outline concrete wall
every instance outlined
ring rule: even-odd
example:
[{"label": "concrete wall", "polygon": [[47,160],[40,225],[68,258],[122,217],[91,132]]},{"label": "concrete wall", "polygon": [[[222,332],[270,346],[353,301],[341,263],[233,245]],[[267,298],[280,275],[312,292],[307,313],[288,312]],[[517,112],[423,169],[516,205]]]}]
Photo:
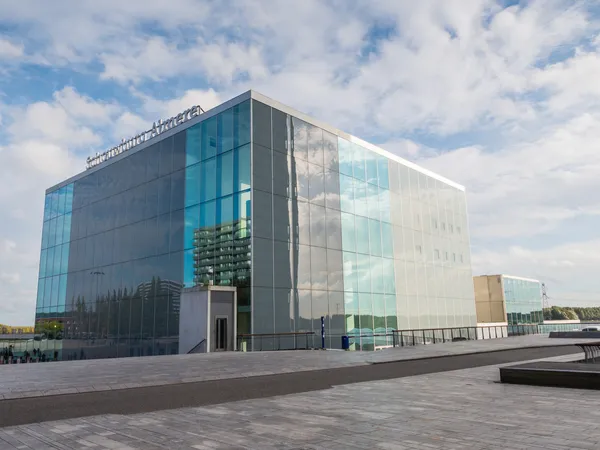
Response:
[{"label": "concrete wall", "polygon": [[208,298],[209,291],[198,291],[183,291],[181,295],[180,306],[180,325],[179,348],[179,353],[183,354],[187,353],[196,346],[199,342],[208,337],[207,332],[207,320]]},{"label": "concrete wall", "polygon": [[474,288],[477,319],[477,323],[497,323],[506,322],[507,318],[502,285],[502,277],[499,275],[492,275],[488,276],[485,275],[473,277]]}]

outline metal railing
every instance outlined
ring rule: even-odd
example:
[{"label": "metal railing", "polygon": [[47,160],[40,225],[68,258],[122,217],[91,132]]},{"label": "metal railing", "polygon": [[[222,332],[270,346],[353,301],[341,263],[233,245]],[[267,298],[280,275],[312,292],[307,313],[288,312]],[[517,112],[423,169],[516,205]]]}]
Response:
[{"label": "metal railing", "polygon": [[191,349],[186,353],[188,354],[201,353],[205,353],[206,351],[205,347],[206,339],[203,339]]},{"label": "metal railing", "polygon": [[596,342],[592,343],[581,343],[576,345],[583,350],[585,356],[584,361],[587,363],[593,363],[600,362],[600,342]]},{"label": "metal railing", "polygon": [[[356,332],[347,334],[349,347],[354,350],[376,350],[391,347],[399,347],[471,340],[480,340],[495,339],[535,334],[541,333],[537,325],[500,325],[417,329],[413,330],[389,330],[381,332]],[[249,334],[241,334],[237,336],[238,350],[247,351],[313,349],[322,347],[320,332],[286,332],[284,333]],[[325,335],[325,348],[342,349],[342,335]]]},{"label": "metal railing", "polygon": [[287,350],[297,350],[301,349],[306,350],[316,347],[312,343],[312,338],[317,333],[312,332],[294,332],[274,333],[252,334],[237,334],[237,350],[244,351]]}]

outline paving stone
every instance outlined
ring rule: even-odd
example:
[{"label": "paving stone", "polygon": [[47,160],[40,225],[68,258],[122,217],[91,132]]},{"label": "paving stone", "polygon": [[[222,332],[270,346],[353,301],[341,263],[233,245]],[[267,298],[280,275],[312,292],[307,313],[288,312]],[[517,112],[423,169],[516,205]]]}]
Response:
[{"label": "paving stone", "polygon": [[[600,411],[594,407],[598,396],[594,391],[498,384],[498,365],[457,371],[339,386],[327,390],[222,404],[217,406],[186,408],[126,416],[114,415],[96,416],[0,429],[0,450],[29,449],[147,449],[152,450],[227,449],[294,450],[341,449],[350,450],[367,448],[397,450],[458,449],[481,450],[487,449],[536,450],[596,449],[600,440]],[[574,356],[552,358],[566,361]]]},{"label": "paving stone", "polygon": [[583,341],[579,339],[551,339],[543,334],[517,337],[396,348],[375,352],[311,351],[253,352],[225,352],[209,354],[180,355],[58,362],[8,365],[1,368],[0,387],[0,400],[31,396],[58,395],[65,392],[83,392],[87,391],[132,388],[136,387],[264,375],[363,365],[374,363],[499,350],[536,346],[567,345]]}]

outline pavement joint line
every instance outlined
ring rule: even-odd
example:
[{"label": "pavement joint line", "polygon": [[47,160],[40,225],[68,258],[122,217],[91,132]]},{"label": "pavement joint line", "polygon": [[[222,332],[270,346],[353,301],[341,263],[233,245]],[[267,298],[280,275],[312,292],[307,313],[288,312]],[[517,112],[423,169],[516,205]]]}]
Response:
[{"label": "pavement joint line", "polygon": [[404,362],[409,361],[426,360],[443,358],[457,356],[464,356],[475,355],[485,353],[494,353],[524,349],[537,349],[559,347],[576,347],[576,344],[569,343],[571,344],[545,345],[536,345],[517,347],[497,349],[484,350],[461,353],[456,353],[441,355],[418,356],[410,359],[402,359],[383,361],[376,361],[366,362],[370,365],[379,365]]},{"label": "pavement joint line", "polygon": [[[97,392],[82,394],[66,394],[35,399],[29,398],[21,398],[0,403],[0,427],[52,420],[60,420],[102,414],[119,414],[124,415],[189,407],[215,406],[232,402],[255,399],[280,397],[295,394],[329,390],[337,386],[354,385],[372,381],[383,381],[420,375],[427,375],[472,368],[514,363],[531,360],[530,356],[545,358],[556,356],[565,356],[563,346],[553,348],[545,345],[547,355],[526,355],[528,349],[512,349],[518,354],[511,357],[485,357],[473,360],[478,355],[451,355],[446,358],[446,362],[434,368],[425,366],[417,361],[409,361],[413,365],[401,365],[396,369],[387,369],[383,366],[366,365],[316,370],[308,376],[304,376],[304,372],[269,375],[262,377],[248,377],[245,382],[241,379],[226,379],[195,383],[191,386],[187,383],[172,384],[167,386]],[[53,405],[47,412],[44,408],[43,404]],[[549,355],[558,351],[559,355]],[[232,381],[237,385],[229,386]]]},{"label": "pavement joint line", "polygon": [[212,377],[194,381],[186,381],[182,379],[170,381],[164,380],[151,381],[146,383],[126,383],[124,388],[119,385],[99,385],[74,388],[77,392],[64,393],[56,389],[50,389],[40,394],[36,391],[29,393],[25,391],[16,391],[8,394],[4,394],[4,398],[0,397],[0,405],[3,401],[16,400],[22,400],[34,398],[42,398],[57,397],[65,395],[78,395],[92,392],[121,391],[149,388],[155,388],[163,386],[175,386],[202,383],[214,381],[237,380],[284,375],[288,374],[316,372],[330,370],[347,369],[391,364],[406,363],[417,361],[434,360],[448,358],[524,350],[557,348],[564,347],[577,347],[572,343],[557,343],[557,345],[530,345],[526,346],[472,351],[470,352],[423,356],[384,361],[363,361],[347,366],[337,366],[322,368],[311,367],[292,371],[270,372],[242,375],[232,377],[218,378]]}]

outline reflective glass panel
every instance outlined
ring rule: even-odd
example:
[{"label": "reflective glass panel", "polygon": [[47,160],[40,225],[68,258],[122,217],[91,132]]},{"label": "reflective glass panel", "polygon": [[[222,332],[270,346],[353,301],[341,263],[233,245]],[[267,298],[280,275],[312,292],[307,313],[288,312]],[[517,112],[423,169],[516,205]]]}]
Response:
[{"label": "reflective glass panel", "polygon": [[201,159],[201,124],[197,124],[186,130],[186,166],[190,166],[198,163]]},{"label": "reflective glass panel", "polygon": [[201,122],[201,155],[202,161],[213,157],[216,155],[217,145],[217,118],[214,116]]},{"label": "reflective glass panel", "polygon": [[218,196],[224,196],[232,194],[234,189],[233,182],[233,164],[234,162],[233,153],[232,151],[219,155],[217,160],[218,180],[218,187],[219,189]]},{"label": "reflective glass panel", "polygon": [[359,216],[355,216],[356,241],[356,250],[358,253],[369,254],[369,219]]}]

